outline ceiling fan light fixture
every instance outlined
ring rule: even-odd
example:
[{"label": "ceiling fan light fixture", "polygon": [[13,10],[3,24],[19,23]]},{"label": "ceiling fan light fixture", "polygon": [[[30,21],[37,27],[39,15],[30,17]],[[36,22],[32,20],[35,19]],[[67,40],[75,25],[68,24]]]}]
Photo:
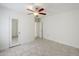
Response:
[{"label": "ceiling fan light fixture", "polygon": [[[45,9],[41,7],[37,6],[33,6],[32,5],[28,6],[28,9],[27,10],[32,12],[31,15],[33,13],[34,16],[46,15],[46,13],[44,11]],[[30,14],[29,13],[29,15],[30,15]]]},{"label": "ceiling fan light fixture", "polygon": [[40,15],[39,14],[35,12],[34,14],[33,12],[34,16]]}]

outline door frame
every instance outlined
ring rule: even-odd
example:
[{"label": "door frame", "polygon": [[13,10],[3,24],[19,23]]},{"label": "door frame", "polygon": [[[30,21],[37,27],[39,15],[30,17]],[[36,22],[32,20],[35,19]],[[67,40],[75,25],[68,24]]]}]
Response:
[{"label": "door frame", "polygon": [[[20,37],[19,32],[19,18],[15,17],[13,17],[9,16],[9,47],[12,47],[20,44],[20,38],[19,35]],[[14,45],[12,43],[12,21],[13,19],[17,19],[18,21],[18,43]]]}]

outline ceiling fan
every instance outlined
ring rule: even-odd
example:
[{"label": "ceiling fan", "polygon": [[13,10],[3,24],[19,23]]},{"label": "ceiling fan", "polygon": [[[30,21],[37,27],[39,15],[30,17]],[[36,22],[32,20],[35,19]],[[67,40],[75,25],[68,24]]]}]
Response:
[{"label": "ceiling fan", "polygon": [[32,13],[28,13],[28,15],[29,15],[33,14],[34,16],[45,15],[46,15],[45,11],[44,13],[45,9],[41,7],[37,7],[33,8],[35,9],[31,8],[26,9]]}]

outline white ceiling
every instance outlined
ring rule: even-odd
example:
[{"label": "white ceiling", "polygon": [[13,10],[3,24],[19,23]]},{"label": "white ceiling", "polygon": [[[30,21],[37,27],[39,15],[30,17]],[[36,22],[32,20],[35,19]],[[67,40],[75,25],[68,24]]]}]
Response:
[{"label": "white ceiling", "polygon": [[45,4],[46,7],[49,14],[54,14],[58,13],[63,12],[74,10],[79,10],[79,3],[48,3],[50,4]]},{"label": "white ceiling", "polygon": [[20,3],[4,3],[0,4],[2,6],[16,11],[22,12],[26,9],[27,5],[28,5],[30,4]]},{"label": "white ceiling", "polygon": [[[40,5],[46,8],[47,12],[52,13],[56,13],[64,11],[72,10],[76,9],[79,10],[79,3],[44,3],[42,4],[35,4],[36,5]],[[4,6],[5,7],[16,11],[23,12],[26,10],[27,6],[31,5],[35,5],[33,4],[35,3],[1,3],[0,6]]]}]

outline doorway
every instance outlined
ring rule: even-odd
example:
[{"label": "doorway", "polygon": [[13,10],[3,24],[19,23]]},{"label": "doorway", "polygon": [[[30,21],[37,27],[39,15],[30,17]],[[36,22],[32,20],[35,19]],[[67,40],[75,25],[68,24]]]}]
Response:
[{"label": "doorway", "polygon": [[18,19],[12,18],[10,22],[11,22],[10,25],[10,47],[12,47],[18,45],[19,45],[19,38],[18,25]]}]

